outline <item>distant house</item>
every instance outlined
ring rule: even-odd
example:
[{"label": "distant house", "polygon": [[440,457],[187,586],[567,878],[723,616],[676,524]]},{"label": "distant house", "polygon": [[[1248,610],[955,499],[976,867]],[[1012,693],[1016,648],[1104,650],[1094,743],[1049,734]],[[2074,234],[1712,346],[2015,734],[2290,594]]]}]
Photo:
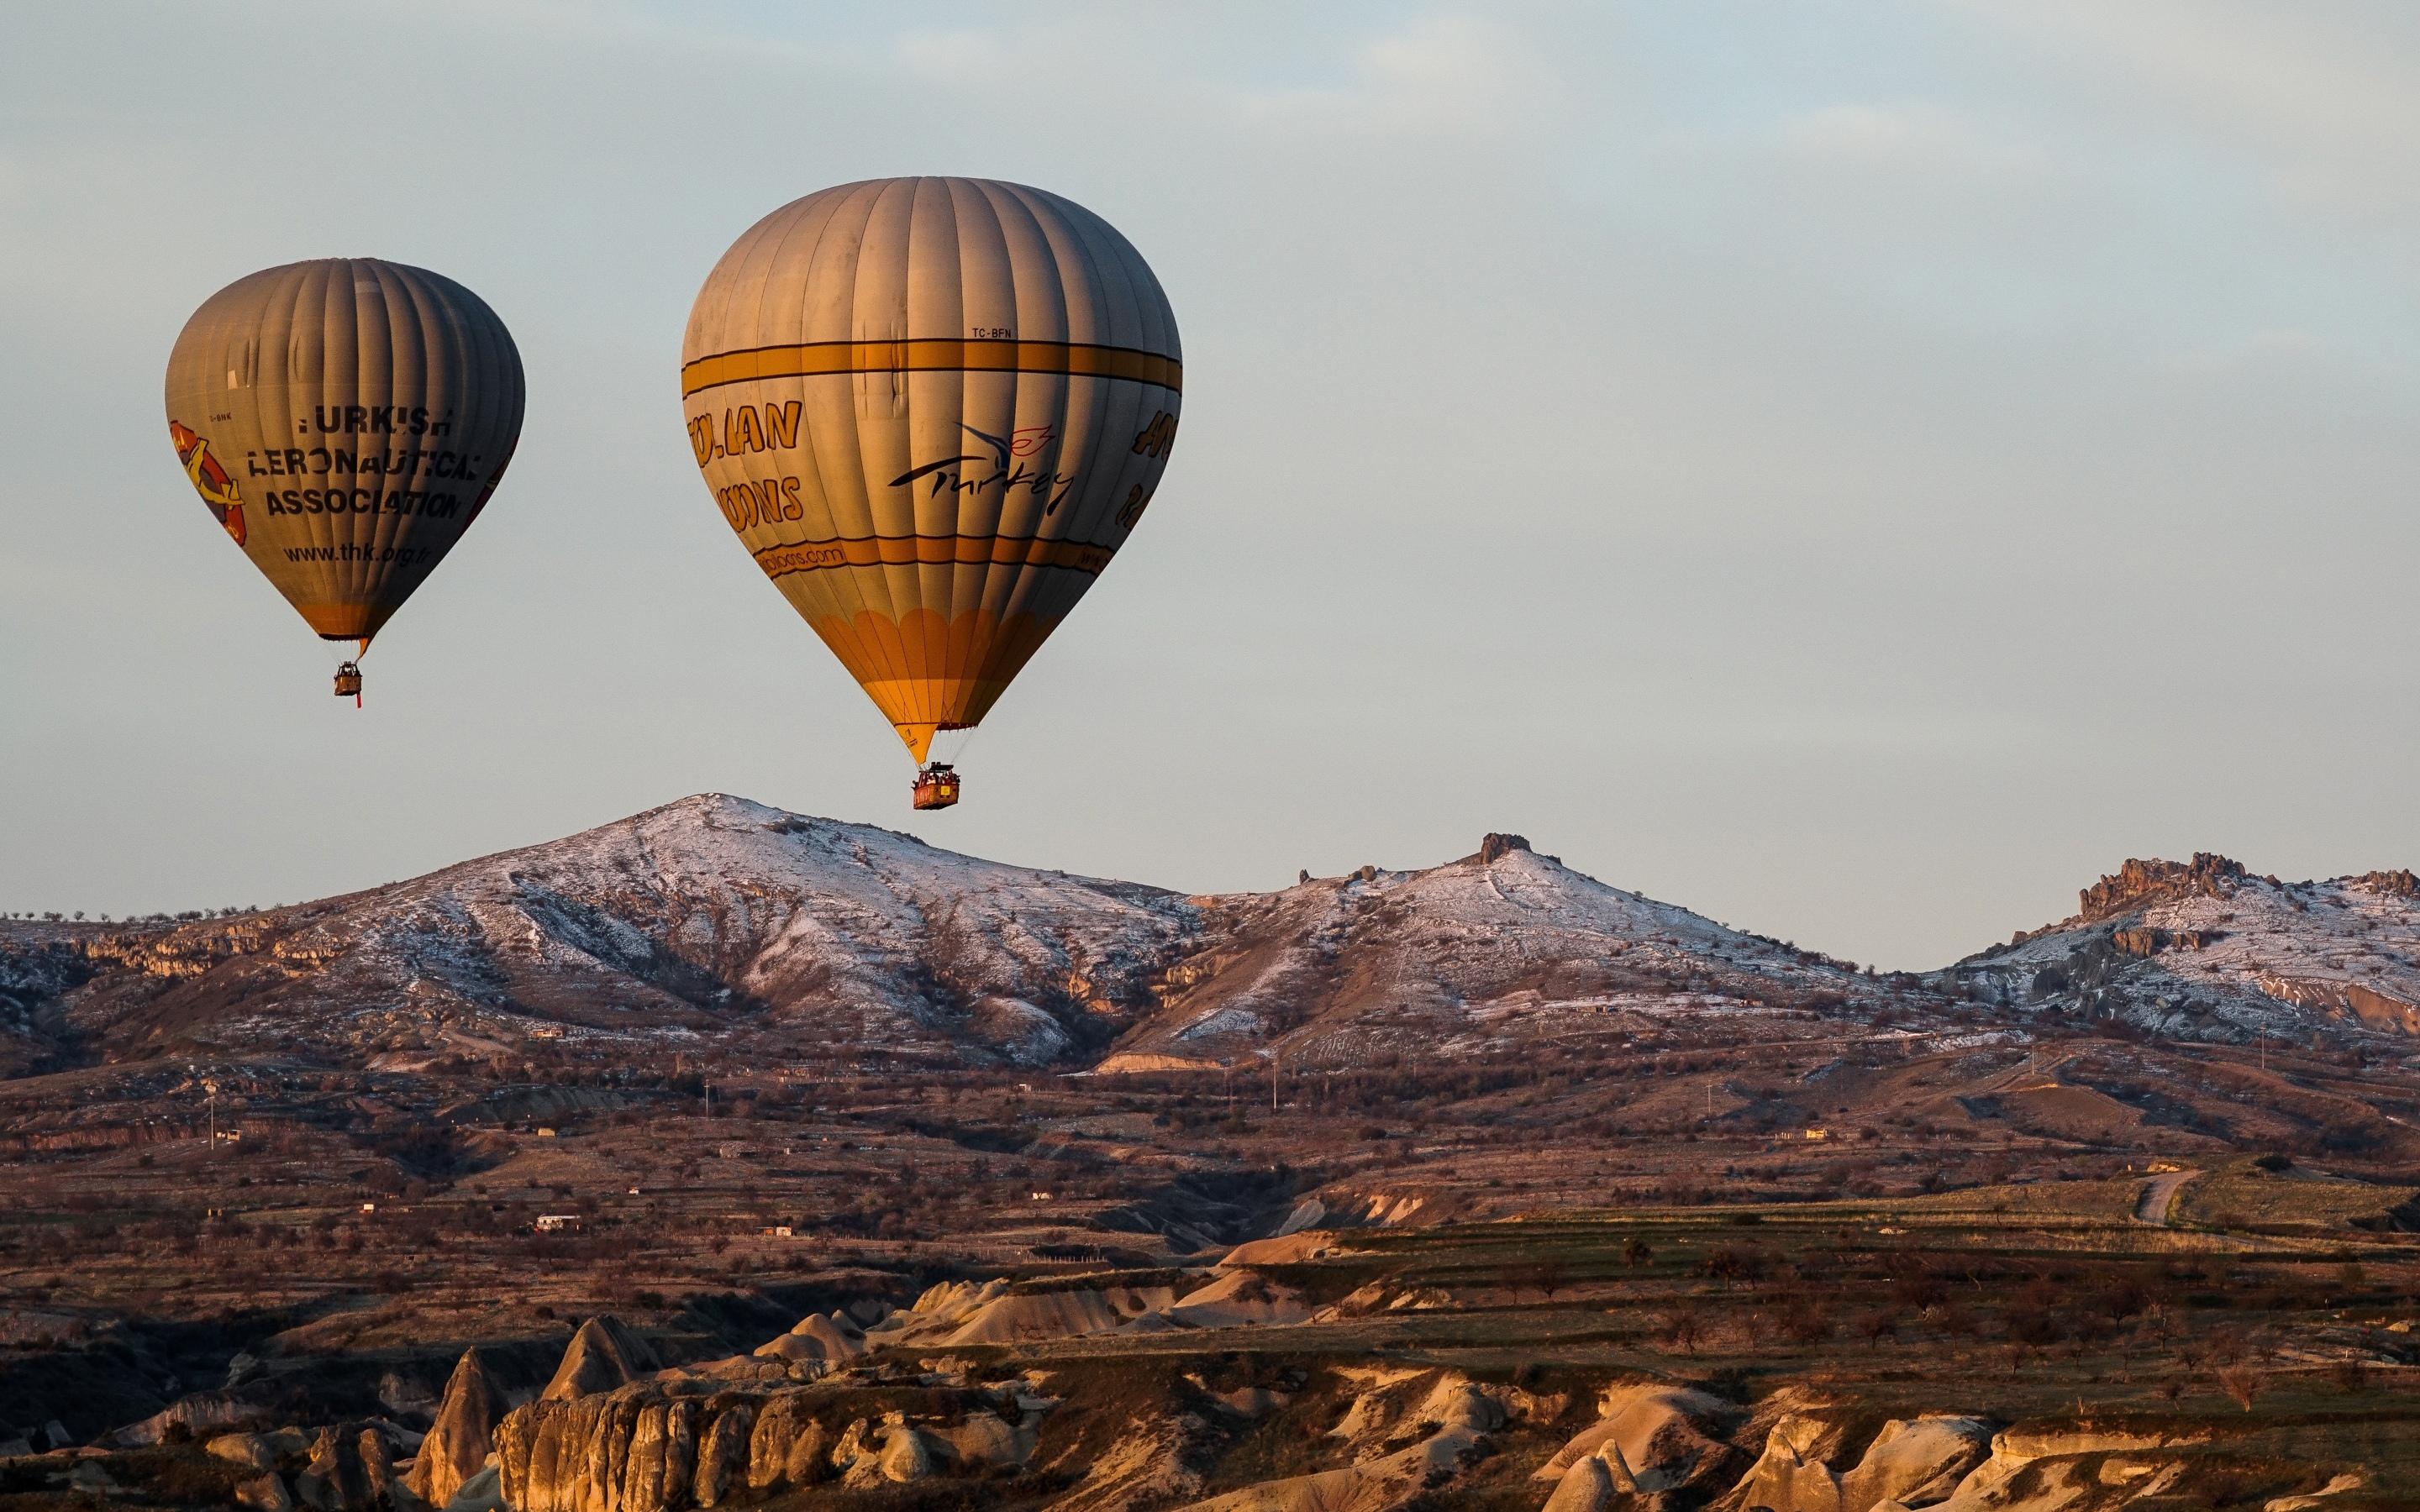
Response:
[{"label": "distant house", "polygon": [[536,1232],[579,1232],[584,1228],[583,1219],[578,1214],[541,1214],[535,1219],[535,1227]]},{"label": "distant house", "polygon": [[558,1136],[555,1128],[541,1126],[535,1131],[536,1137],[547,1138],[554,1138]]},{"label": "distant house", "polygon": [[361,1202],[359,1211],[364,1214],[374,1213],[377,1210],[377,1203],[373,1201]]},{"label": "distant house", "polygon": [[782,1225],[764,1227],[760,1229],[760,1236],[786,1239],[794,1237],[793,1226]]},{"label": "distant house", "polygon": [[1054,1194],[1047,1190],[1035,1190],[1029,1193],[1030,1200],[1036,1201],[1049,1201],[1054,1200]]}]

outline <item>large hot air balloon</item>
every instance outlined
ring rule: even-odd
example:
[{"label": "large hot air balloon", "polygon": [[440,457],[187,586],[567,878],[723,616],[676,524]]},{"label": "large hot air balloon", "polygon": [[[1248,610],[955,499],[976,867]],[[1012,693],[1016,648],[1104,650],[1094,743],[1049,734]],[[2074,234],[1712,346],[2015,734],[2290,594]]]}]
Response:
[{"label": "large hot air balloon", "polygon": [[972,728],[1112,559],[1152,500],[1175,436],[1182,378],[1173,312],[1147,264],[1119,232],[1085,208],[1050,193],[997,180],[928,177],[872,180],[828,189],[780,208],[744,233],[711,271],[694,303],[684,342],[682,385],[692,452],[725,518],[767,574],[878,705],[918,764],[917,808],[943,808],[957,798],[956,773],[928,760],[936,732]]},{"label": "large hot air balloon", "polygon": [[[216,293],[189,318],[171,353],[164,390],[169,428],[179,462],[219,524],[322,640],[356,641],[361,652],[478,517],[514,452],[524,411],[524,383],[519,354],[502,321],[474,293],[432,271],[371,258],[334,258],[291,264],[253,273]],[[349,659],[337,673],[336,693],[360,696],[359,668]]]}]

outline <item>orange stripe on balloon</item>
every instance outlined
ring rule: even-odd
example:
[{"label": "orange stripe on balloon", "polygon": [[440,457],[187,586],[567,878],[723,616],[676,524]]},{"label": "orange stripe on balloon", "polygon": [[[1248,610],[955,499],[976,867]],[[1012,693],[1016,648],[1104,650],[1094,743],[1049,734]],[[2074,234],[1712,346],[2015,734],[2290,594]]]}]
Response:
[{"label": "orange stripe on balloon", "polygon": [[1114,554],[1114,548],[1078,542],[1031,538],[921,535],[867,537],[769,546],[756,549],[752,555],[769,579],[795,573],[866,566],[985,563],[1059,567],[1096,575],[1104,570]]},{"label": "orange stripe on balloon", "polygon": [[1182,363],[1176,358],[1138,349],[1091,344],[993,338],[808,343],[744,349],[699,358],[683,365],[683,397],[719,385],[757,379],[878,372],[983,371],[1084,376],[1132,380],[1182,393]]}]

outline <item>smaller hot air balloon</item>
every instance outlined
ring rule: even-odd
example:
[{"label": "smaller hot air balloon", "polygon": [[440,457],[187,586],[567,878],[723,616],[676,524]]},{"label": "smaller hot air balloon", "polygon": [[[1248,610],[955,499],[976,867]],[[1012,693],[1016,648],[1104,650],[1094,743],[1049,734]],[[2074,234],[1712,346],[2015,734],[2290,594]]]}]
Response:
[{"label": "smaller hot air balloon", "polygon": [[[519,353],[500,318],[473,293],[438,273],[373,258],[334,258],[291,264],[253,273],[212,295],[188,320],[170,355],[164,390],[170,438],[188,479],[222,529],[323,640],[356,642],[359,654],[475,520],[514,454],[526,398]],[[336,672],[335,692],[360,699],[360,667],[349,658]]]}]

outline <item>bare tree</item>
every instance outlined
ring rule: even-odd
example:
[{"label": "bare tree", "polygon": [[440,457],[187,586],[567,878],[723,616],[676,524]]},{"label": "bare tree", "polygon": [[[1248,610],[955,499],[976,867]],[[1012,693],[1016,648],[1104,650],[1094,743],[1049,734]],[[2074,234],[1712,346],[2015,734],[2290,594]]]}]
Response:
[{"label": "bare tree", "polygon": [[2217,1373],[2217,1381],[2222,1392],[2246,1412],[2251,1412],[2256,1396],[2267,1382],[2260,1372],[2248,1363],[2239,1362],[2222,1367]]},{"label": "bare tree", "polygon": [[1693,1352],[1704,1335],[1705,1328],[1703,1318],[1694,1304],[1683,1304],[1666,1315],[1663,1323],[1663,1336],[1666,1342],[1684,1352]]}]

